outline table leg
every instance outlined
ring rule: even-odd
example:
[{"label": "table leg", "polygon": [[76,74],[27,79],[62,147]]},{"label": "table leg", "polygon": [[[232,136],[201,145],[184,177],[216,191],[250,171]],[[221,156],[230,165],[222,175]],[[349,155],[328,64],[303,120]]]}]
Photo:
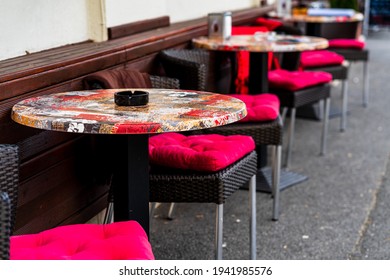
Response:
[{"label": "table leg", "polygon": [[248,86],[249,94],[256,94],[268,92],[268,52],[250,52],[250,62],[249,77]]},{"label": "table leg", "polygon": [[114,220],[118,221],[135,220],[139,222],[149,236],[149,172],[148,149],[148,143],[149,135],[145,134],[137,134],[135,135],[115,135],[116,139],[115,144],[114,166],[113,187],[114,185]]}]

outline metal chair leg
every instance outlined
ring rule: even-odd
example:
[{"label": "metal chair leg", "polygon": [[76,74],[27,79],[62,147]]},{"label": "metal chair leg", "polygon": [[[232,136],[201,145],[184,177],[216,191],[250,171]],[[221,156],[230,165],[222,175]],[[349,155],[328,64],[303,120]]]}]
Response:
[{"label": "metal chair leg", "polygon": [[257,251],[256,238],[256,186],[256,175],[255,175],[250,179],[249,186],[249,193],[250,213],[251,211],[250,218],[250,259],[252,260],[256,260]]},{"label": "metal chair leg", "polygon": [[347,113],[348,109],[348,81],[346,80],[344,80],[342,84],[342,110],[341,114],[340,131],[343,132],[346,130]]},{"label": "metal chair leg", "polygon": [[280,190],[280,182],[281,164],[282,150],[282,146],[280,145],[278,146],[274,146],[273,149],[273,153],[272,174],[272,181],[273,203],[273,215],[272,220],[276,222],[279,218],[280,208],[279,210]]},{"label": "metal chair leg", "polygon": [[364,78],[363,76],[364,82],[363,80],[364,85],[363,90],[363,105],[364,107],[368,107],[369,99],[369,76],[368,65],[368,61],[365,61],[363,65],[363,72]]},{"label": "metal chair leg", "polygon": [[103,222],[105,224],[109,224],[114,222],[114,203],[110,201],[108,204],[105,214]]},{"label": "metal chair leg", "polygon": [[170,206],[168,212],[167,217],[169,220],[173,220],[173,212],[175,207],[175,203],[170,203]]},{"label": "metal chair leg", "polygon": [[324,115],[323,123],[323,127],[321,143],[321,148],[320,155],[325,155],[326,151],[326,143],[328,131],[329,118],[330,104],[330,98],[327,98],[325,102]]},{"label": "metal chair leg", "polygon": [[216,215],[215,242],[215,259],[218,260],[222,260],[222,252],[223,232],[223,204],[218,204],[220,205],[216,205]]},{"label": "metal chair leg", "polygon": [[290,121],[288,135],[287,149],[285,159],[284,167],[287,168],[290,164],[291,157],[293,144],[295,127],[296,112],[296,108],[292,108],[291,111],[290,117]]},{"label": "metal chair leg", "polygon": [[283,107],[281,116],[283,124],[284,122],[285,124],[285,120],[288,110],[288,108],[287,107]]}]

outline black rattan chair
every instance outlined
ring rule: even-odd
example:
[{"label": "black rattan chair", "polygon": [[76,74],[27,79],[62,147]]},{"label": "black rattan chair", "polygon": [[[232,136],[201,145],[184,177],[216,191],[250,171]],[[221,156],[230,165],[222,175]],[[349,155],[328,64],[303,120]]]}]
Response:
[{"label": "black rattan chair", "polygon": [[223,227],[223,207],[226,200],[234,193],[244,185],[249,184],[250,210],[250,259],[256,259],[256,191],[257,155],[254,151],[237,162],[218,172],[198,172],[181,170],[152,165],[150,173],[150,202],[183,203],[216,203],[215,245],[215,259],[222,259]]},{"label": "black rattan chair", "polygon": [[[281,166],[282,143],[283,125],[280,116],[276,120],[264,122],[236,123],[200,131],[200,133],[216,133],[226,135],[242,134],[251,136],[255,141],[258,153],[261,157],[261,150],[263,145],[269,145],[273,147],[272,160],[273,160],[271,169],[267,168],[261,169],[260,176],[266,180],[257,180],[257,188],[263,190],[269,190],[271,185],[273,197],[273,209],[272,220],[279,220],[279,201]],[[160,60],[167,76],[179,79],[181,88],[185,89],[204,90],[210,90],[209,79],[209,52],[198,49],[168,49],[160,52]],[[264,164],[263,160],[259,157],[258,162],[258,169],[262,168]],[[283,184],[286,186],[292,186],[288,180]]]},{"label": "black rattan chair", "polygon": [[[86,225],[88,224],[62,226],[53,229],[49,229],[41,233],[13,236],[16,213],[16,208],[18,199],[19,177],[19,151],[17,145],[0,144],[0,259],[106,259],[154,259],[150,244],[146,234],[139,224],[134,221],[130,221],[118,223],[112,227],[109,225]],[[88,239],[83,239],[78,239],[78,236],[88,236]],[[123,243],[123,238],[128,238],[126,244]],[[122,251],[118,250],[120,247]]]}]

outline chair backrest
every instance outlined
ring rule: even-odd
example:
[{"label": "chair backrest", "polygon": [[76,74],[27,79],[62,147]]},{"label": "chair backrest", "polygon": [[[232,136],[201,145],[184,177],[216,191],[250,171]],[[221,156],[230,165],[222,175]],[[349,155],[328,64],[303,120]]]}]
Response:
[{"label": "chair backrest", "polygon": [[181,88],[191,90],[199,90],[204,91],[208,89],[209,58],[209,53],[206,51],[194,49],[168,49],[160,52],[160,59],[166,75],[179,80]]},{"label": "chair backrest", "polygon": [[11,203],[8,194],[4,192],[0,192],[0,260],[7,260],[9,259],[9,255],[11,227],[11,207]]},{"label": "chair backrest", "polygon": [[97,89],[120,88],[143,88],[147,87],[158,88],[179,89],[180,87],[179,80],[171,78],[158,76],[150,75],[146,73],[142,73],[135,70],[125,69],[108,69],[86,76],[83,80],[84,85],[85,89]]},{"label": "chair backrest", "polygon": [[9,259],[9,238],[13,231],[18,197],[19,171],[19,157],[18,148],[16,145],[0,144],[0,259]]},{"label": "chair backrest", "polygon": [[19,150],[17,145],[4,144],[0,144],[0,192],[3,192],[7,193],[11,202],[11,234],[14,228],[14,222],[16,213],[16,209],[18,198],[19,171]]}]

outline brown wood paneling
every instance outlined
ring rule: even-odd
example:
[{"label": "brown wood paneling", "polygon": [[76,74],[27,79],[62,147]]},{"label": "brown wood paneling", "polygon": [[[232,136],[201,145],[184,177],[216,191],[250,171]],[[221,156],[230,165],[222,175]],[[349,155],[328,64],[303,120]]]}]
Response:
[{"label": "brown wood paneling", "polygon": [[108,35],[109,39],[115,39],[126,36],[146,31],[153,29],[169,26],[170,24],[170,20],[169,16],[163,16],[157,18],[139,21],[132,23],[122,25],[108,28]]}]

